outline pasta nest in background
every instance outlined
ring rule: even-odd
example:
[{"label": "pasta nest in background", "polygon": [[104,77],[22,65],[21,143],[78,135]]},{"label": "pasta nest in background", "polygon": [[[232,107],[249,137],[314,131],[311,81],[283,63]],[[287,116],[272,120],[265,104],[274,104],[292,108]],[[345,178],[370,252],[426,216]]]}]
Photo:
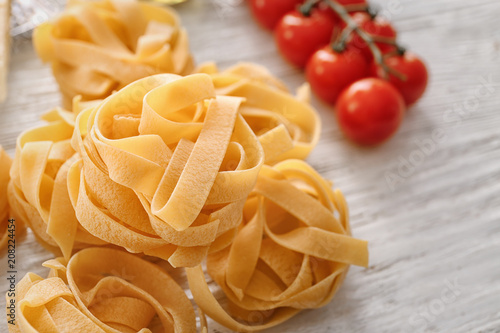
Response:
[{"label": "pasta nest in background", "polygon": [[104,99],[113,92],[141,78],[160,73],[186,74],[192,71],[192,57],[190,53],[187,32],[180,25],[180,20],[175,11],[167,7],[135,1],[105,0],[91,1],[70,0],[65,11],[54,19],[37,27],[34,32],[33,39],[35,48],[42,61],[51,63],[53,73],[63,95],[64,107],[70,107],[72,98],[80,94],[84,100]]},{"label": "pasta nest in background", "polygon": [[287,160],[272,167],[264,166],[255,187],[245,204],[243,222],[231,246],[207,257],[207,271],[224,292],[229,303],[227,310],[221,306],[208,288],[201,266],[187,269],[189,285],[196,302],[206,314],[223,325],[235,331],[256,331],[274,326],[290,318],[303,309],[317,308],[330,302],[341,284],[351,264],[367,267],[368,263],[368,242],[351,237],[347,205],[340,190],[332,191],[330,183],[325,180],[305,162],[298,160]]},{"label": "pasta nest in background", "polygon": [[[127,333],[138,332],[182,332],[189,333],[196,332],[196,316],[192,305],[181,287],[164,271],[155,265],[133,255],[116,249],[96,248],[89,248],[76,253],[68,263],[62,258],[47,261],[43,265],[51,269],[48,277],[44,279],[30,272],[16,285],[16,304],[15,325],[8,325],[10,333],[53,332],[80,332],[105,333],[123,332]],[[12,298],[7,297],[7,305],[11,304]]]}]

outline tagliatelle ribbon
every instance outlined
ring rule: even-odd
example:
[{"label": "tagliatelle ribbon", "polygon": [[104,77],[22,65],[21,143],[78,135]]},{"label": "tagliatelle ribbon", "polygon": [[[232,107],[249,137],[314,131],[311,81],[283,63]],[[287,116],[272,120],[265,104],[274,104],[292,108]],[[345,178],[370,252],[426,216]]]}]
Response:
[{"label": "tagliatelle ribbon", "polygon": [[111,0],[89,1],[72,0],[62,14],[52,21],[41,25],[35,29],[33,39],[36,50],[41,59],[52,64],[53,73],[64,96],[64,105],[68,108],[73,97],[80,95],[86,100],[103,99],[115,91],[136,80],[153,74],[164,73],[187,74],[192,70],[192,58],[190,54],[187,32],[180,25],[180,21],[174,10],[167,7],[133,1]]},{"label": "tagliatelle ribbon", "polygon": [[316,112],[309,104],[309,89],[307,84],[301,87],[295,97],[289,93],[285,85],[277,79],[264,67],[250,63],[241,63],[220,72],[213,63],[208,63],[199,67],[196,71],[211,75],[218,95],[236,96],[245,98],[240,111],[242,116],[258,136],[266,155],[266,164],[273,164],[286,159],[305,159],[316,145],[319,139],[321,128],[320,119]]},{"label": "tagliatelle ribbon", "polygon": [[[15,298],[7,298],[7,306],[13,299],[16,307],[15,316],[15,326],[8,324],[10,333],[24,333],[47,332],[129,333],[138,332],[142,333],[161,332],[191,333],[196,331],[196,316],[191,303],[182,289],[168,274],[157,266],[134,255],[116,249],[100,248],[88,248],[76,253],[66,265],[63,258],[46,261],[45,266],[51,268],[48,278],[44,279],[33,273],[28,273],[17,285]],[[9,307],[6,315],[9,319]],[[206,333],[206,327],[201,328]]]},{"label": "tagliatelle ribbon", "polygon": [[71,145],[71,139],[73,134],[75,114],[79,113],[81,109],[94,103],[81,103],[75,98],[74,113],[60,109],[55,109],[45,114],[42,118],[47,124],[24,132],[18,137],[15,157],[11,170],[11,180],[8,190],[9,200],[12,212],[17,221],[25,222],[33,231],[38,241],[48,249],[55,253],[64,254],[67,259],[70,255],[73,249],[106,244],[101,240],[97,239],[79,226],[69,197],[67,185],[67,175],[69,167],[79,158]]},{"label": "tagliatelle ribbon", "polygon": [[72,142],[82,159],[72,164],[68,171],[68,186],[70,198],[80,225],[96,237],[108,243],[123,247],[131,252],[148,254],[168,260],[175,267],[195,266],[205,258],[208,252],[217,251],[229,245],[242,218],[242,207],[256,180],[264,159],[264,154],[259,141],[239,112],[242,99],[237,97],[216,96],[211,77],[205,74],[197,74],[185,77],[169,74],[162,74],[136,81],[103,101],[99,106],[85,110],[78,116]]},{"label": "tagliatelle ribbon", "polygon": [[347,205],[340,190],[332,191],[331,185],[307,164],[299,160],[287,160],[272,167],[264,166],[254,189],[245,204],[243,223],[230,248],[208,255],[207,271],[223,290],[229,302],[229,314],[218,302],[208,288],[201,266],[186,269],[190,288],[197,304],[209,316],[226,327],[236,331],[257,331],[274,326],[290,318],[302,309],[315,308],[325,305],[331,300],[340,286],[351,264],[367,267],[368,263],[367,242],[351,237]]}]

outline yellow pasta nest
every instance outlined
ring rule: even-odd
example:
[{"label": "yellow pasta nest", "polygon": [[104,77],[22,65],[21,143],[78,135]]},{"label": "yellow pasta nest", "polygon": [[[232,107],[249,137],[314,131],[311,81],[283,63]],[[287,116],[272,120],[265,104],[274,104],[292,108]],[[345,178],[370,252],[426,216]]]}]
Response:
[{"label": "yellow pasta nest", "polygon": [[[88,333],[137,332],[196,332],[196,316],[191,303],[182,289],[166,272],[153,264],[130,254],[115,249],[97,248],[89,248],[76,253],[66,265],[63,258],[51,260],[43,264],[51,269],[49,276],[45,279],[30,272],[16,285],[16,298],[7,297],[7,321],[11,320],[16,326],[8,324],[10,332],[30,333],[41,332],[84,332]],[[8,307],[14,307],[14,312]]]},{"label": "yellow pasta nest", "polygon": [[79,223],[93,235],[109,243],[123,247],[132,252],[141,252],[168,260],[174,267],[198,265],[210,251],[216,251],[230,244],[242,217],[242,207],[255,182],[264,159],[263,151],[257,138],[238,111],[243,100],[237,97],[216,96],[210,75],[200,74],[182,77],[171,74],[163,74],[139,80],[111,96],[96,107],[85,110],[78,117],[72,143],[83,159],[72,165],[68,173],[68,184],[70,195]]},{"label": "yellow pasta nest", "polygon": [[189,51],[187,32],[180,25],[180,21],[174,10],[136,1],[109,0],[91,1],[71,0],[65,11],[55,19],[41,25],[35,30],[33,39],[36,50],[42,61],[51,63],[54,75],[64,96],[64,106],[69,107],[74,96],[80,95],[86,100],[103,99],[115,91],[134,81],[147,76],[160,73],[186,74],[192,70],[192,58]]},{"label": "yellow pasta nest", "polygon": [[187,269],[189,285],[196,302],[205,313],[228,328],[238,331],[254,331],[274,326],[290,318],[302,309],[315,308],[325,305],[330,301],[340,286],[350,265],[368,266],[367,242],[350,237],[347,205],[341,192],[331,190],[331,185],[302,160],[287,160],[272,167],[264,166],[254,189],[245,204],[243,222],[235,239],[230,247],[208,256],[207,271],[223,290],[229,301],[229,315],[219,304],[207,286],[201,266]]}]

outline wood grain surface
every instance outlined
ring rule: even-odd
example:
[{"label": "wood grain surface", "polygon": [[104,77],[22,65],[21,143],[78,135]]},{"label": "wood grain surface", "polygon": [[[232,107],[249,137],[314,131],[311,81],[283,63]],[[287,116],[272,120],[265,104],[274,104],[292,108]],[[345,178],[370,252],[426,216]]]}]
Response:
[{"label": "wood grain surface", "polygon": [[[500,332],[500,20],[500,2],[493,0],[389,0],[378,2],[398,29],[401,41],[426,59],[431,73],[430,87],[424,98],[408,112],[402,127],[393,139],[381,147],[370,149],[359,148],[347,142],[339,132],[332,109],[318,101],[314,101],[323,121],[323,130],[320,143],[308,160],[325,177],[334,181],[336,186],[344,191],[350,206],[354,236],[370,241],[370,265],[368,269],[352,267],[344,285],[331,303],[323,308],[303,312],[288,322],[268,332]],[[177,7],[190,35],[192,50],[198,63],[213,60],[223,68],[240,61],[253,61],[264,65],[295,90],[304,80],[303,73],[289,65],[278,55],[272,36],[255,24],[243,0],[190,0]],[[0,142],[12,155],[17,136],[21,131],[38,124],[39,115],[60,102],[58,90],[48,68],[37,59],[28,40],[16,39],[13,44],[7,101],[0,105]],[[18,280],[28,271],[47,274],[41,263],[51,257],[29,234],[17,248]],[[210,322],[210,332],[229,332],[218,324]],[[7,270],[5,254],[1,254],[0,273]],[[7,289],[6,274],[1,274],[1,293]]]}]

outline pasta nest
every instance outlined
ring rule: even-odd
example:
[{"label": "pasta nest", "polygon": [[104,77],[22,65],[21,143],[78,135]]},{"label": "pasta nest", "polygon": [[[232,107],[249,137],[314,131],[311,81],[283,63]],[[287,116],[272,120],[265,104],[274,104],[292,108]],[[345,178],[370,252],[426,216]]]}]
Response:
[{"label": "pasta nest", "polygon": [[191,303],[182,289],[167,273],[157,266],[133,255],[116,249],[96,248],[88,248],[75,254],[68,263],[62,258],[50,260],[43,264],[51,269],[48,277],[44,279],[33,273],[29,273],[16,285],[16,299],[7,297],[7,320],[11,319],[9,304],[16,304],[14,325],[9,325],[9,332],[31,333],[44,331],[49,332],[129,333],[138,332],[183,332],[187,333],[196,332],[196,315]]},{"label": "pasta nest", "polygon": [[207,271],[223,291],[229,304],[226,310],[220,305],[208,287],[201,266],[187,269],[189,285],[196,302],[206,314],[223,325],[235,331],[256,331],[274,326],[288,319],[303,309],[316,308],[325,305],[331,300],[342,283],[350,265],[368,266],[367,242],[351,237],[347,205],[340,190],[331,191],[331,185],[307,164],[299,160],[287,160],[272,167],[263,166],[255,187],[245,204],[243,222],[231,246],[219,252],[210,254],[207,259]]},{"label": "pasta nest", "polygon": [[194,266],[203,260],[209,251],[216,251],[229,245],[242,218],[242,207],[255,182],[264,160],[264,154],[257,138],[238,111],[243,100],[239,97],[216,96],[211,78],[204,73],[183,77],[165,74],[139,80],[116,93],[94,108],[89,108],[78,115],[72,143],[82,158],[68,171],[68,184],[70,195],[79,223],[93,235],[109,243],[121,246],[132,252],[141,252],[168,260],[174,266]]},{"label": "pasta nest", "polygon": [[175,11],[167,7],[133,1],[110,0],[90,1],[71,0],[64,12],[54,19],[37,27],[34,32],[33,40],[36,51],[42,60],[51,64],[53,73],[62,93],[65,107],[69,107],[74,96],[81,95],[84,100],[102,99],[119,89],[134,81],[154,74],[163,73],[186,74],[192,71],[192,57],[190,53],[187,32],[180,25],[180,20]]}]

